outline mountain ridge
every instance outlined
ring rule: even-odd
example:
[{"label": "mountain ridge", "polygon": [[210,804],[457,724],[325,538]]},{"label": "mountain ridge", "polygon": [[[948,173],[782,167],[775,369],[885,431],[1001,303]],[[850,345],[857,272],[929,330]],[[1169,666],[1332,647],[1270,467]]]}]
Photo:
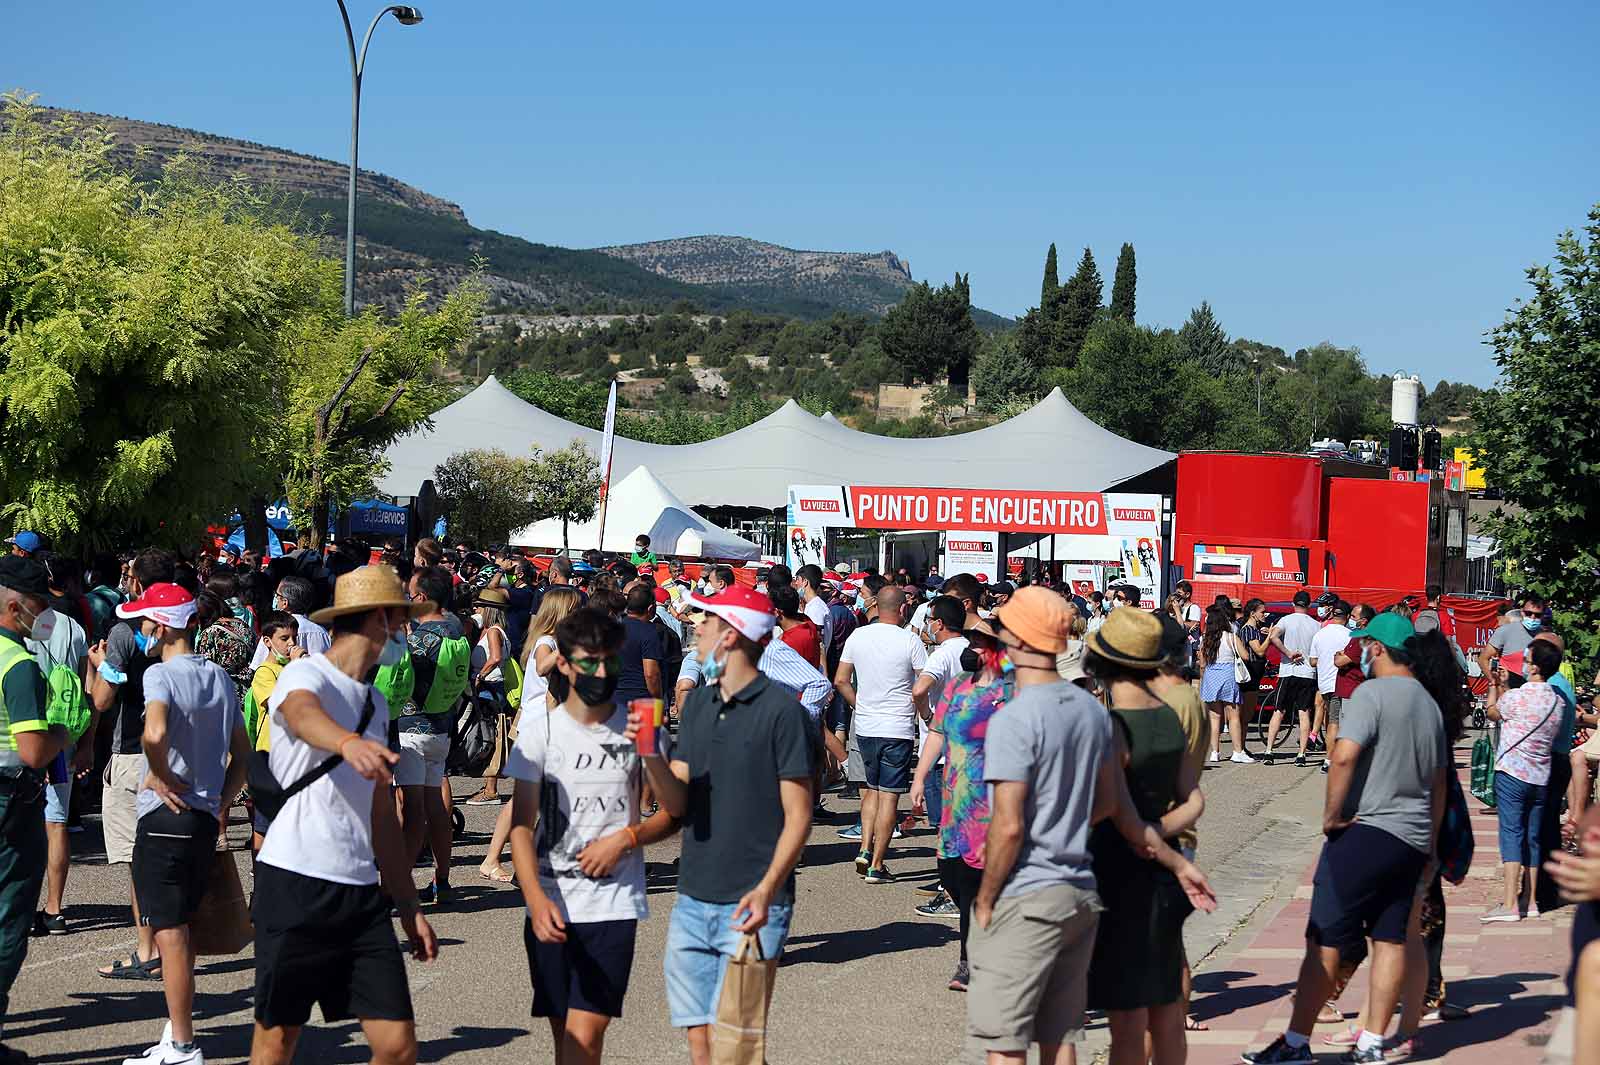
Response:
[{"label": "mountain ridge", "polygon": [[[357,218],[358,301],[397,310],[412,287],[425,279],[448,290],[470,275],[481,261],[494,308],[505,311],[642,311],[689,303],[715,314],[743,310],[816,319],[842,311],[881,316],[915,283],[908,263],[891,251],[873,253],[796,250],[747,237],[710,235],[585,249],[564,248],[476,227],[460,205],[381,172],[360,169],[356,180],[361,203]],[[333,254],[342,246],[348,164],[289,149],[173,125],[99,113],[38,106],[34,109],[42,121],[63,120],[80,128],[99,128],[111,135],[111,161],[142,178],[153,178],[181,154],[208,180],[222,182],[240,177],[263,192],[287,193],[285,210],[302,226],[325,238]],[[1011,320],[973,308],[982,327],[1007,328]]]}]

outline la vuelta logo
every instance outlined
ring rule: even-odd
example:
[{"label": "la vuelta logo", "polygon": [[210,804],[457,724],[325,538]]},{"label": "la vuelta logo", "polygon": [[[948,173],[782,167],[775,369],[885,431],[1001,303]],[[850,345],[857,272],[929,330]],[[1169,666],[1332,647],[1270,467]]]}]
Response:
[{"label": "la vuelta logo", "polygon": [[807,499],[801,498],[798,503],[799,509],[803,512],[834,513],[841,513],[841,506],[839,500],[825,499]]}]

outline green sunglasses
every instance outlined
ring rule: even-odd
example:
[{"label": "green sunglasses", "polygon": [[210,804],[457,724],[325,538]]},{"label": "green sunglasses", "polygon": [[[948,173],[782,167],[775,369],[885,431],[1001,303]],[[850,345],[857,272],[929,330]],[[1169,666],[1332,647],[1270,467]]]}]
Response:
[{"label": "green sunglasses", "polygon": [[620,654],[601,657],[568,658],[568,660],[576,671],[584,675],[593,675],[597,673],[601,665],[605,666],[608,675],[615,675],[621,672],[622,660]]}]

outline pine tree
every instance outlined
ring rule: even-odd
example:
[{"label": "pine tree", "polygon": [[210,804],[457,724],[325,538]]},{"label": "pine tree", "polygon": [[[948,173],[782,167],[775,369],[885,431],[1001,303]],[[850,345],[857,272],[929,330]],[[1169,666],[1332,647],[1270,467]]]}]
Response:
[{"label": "pine tree", "polygon": [[1124,243],[1121,248],[1115,272],[1109,309],[1112,316],[1132,323],[1135,319],[1136,287],[1137,279],[1134,249],[1132,243]]},{"label": "pine tree", "polygon": [[1059,301],[1059,309],[1054,316],[1056,357],[1059,362],[1068,367],[1075,365],[1085,339],[1101,308],[1103,282],[1090,249],[1086,247],[1076,272],[1062,289]]},{"label": "pine tree", "polygon": [[1179,357],[1196,365],[1208,374],[1220,376],[1242,372],[1243,355],[1230,344],[1226,333],[1218,322],[1208,302],[1202,301],[1201,305],[1193,310],[1189,318],[1177,334],[1177,344]]},{"label": "pine tree", "polygon": [[1053,241],[1049,247],[1045,264],[1041,293],[1040,308],[1045,309],[1051,306],[1060,289],[1058,273],[1057,250]]}]

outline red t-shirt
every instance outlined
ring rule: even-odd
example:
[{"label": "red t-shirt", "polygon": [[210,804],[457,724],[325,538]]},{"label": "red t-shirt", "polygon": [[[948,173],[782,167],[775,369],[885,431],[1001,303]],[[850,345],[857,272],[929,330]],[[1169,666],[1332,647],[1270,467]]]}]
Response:
[{"label": "red t-shirt", "polygon": [[1347,665],[1337,668],[1336,679],[1335,696],[1342,699],[1352,696],[1356,688],[1366,679],[1361,666],[1362,653],[1359,640],[1351,639],[1342,653],[1351,660]]},{"label": "red t-shirt", "polygon": [[807,618],[800,623],[782,632],[780,638],[816,668],[821,669],[821,646],[820,635],[815,624]]}]

